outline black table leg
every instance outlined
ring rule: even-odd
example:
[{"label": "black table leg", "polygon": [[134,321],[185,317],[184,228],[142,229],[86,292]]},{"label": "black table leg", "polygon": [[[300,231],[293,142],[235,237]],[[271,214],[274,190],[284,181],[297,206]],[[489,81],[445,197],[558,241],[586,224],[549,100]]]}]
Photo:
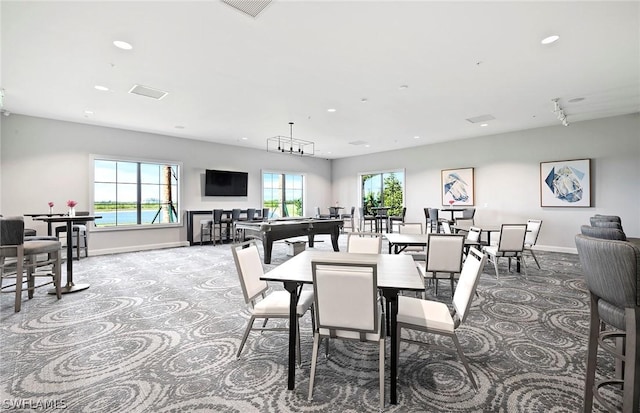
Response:
[{"label": "black table leg", "polygon": [[[72,234],[73,222],[71,221],[66,221],[67,239],[67,247],[66,268],[67,280],[67,284],[61,288],[61,294],[71,293],[87,289],[89,288],[89,284],[82,284],[74,285],[73,280],[73,232]],[[49,294],[57,294],[55,288],[48,291]],[[78,244],[78,248],[80,247]]]},{"label": "black table leg", "polygon": [[331,238],[333,250],[337,252],[339,251],[339,248],[338,241],[340,233],[340,229],[339,227],[335,227],[331,232]]},{"label": "black table leg", "polygon": [[266,264],[270,264],[271,260],[273,245],[273,239],[265,233],[264,232],[262,240],[264,252],[264,263]]},{"label": "black table leg", "polygon": [[299,295],[298,283],[291,281],[285,281],[284,284],[285,289],[290,293],[290,305],[289,314],[290,318],[289,329],[289,344],[288,367],[288,390],[295,390],[296,349],[297,324],[298,320],[297,313],[297,306]]},{"label": "black table leg", "polygon": [[398,301],[398,294],[399,290],[394,288],[383,288],[383,294],[387,302],[388,314],[390,325],[390,329],[388,334],[391,338],[390,371],[390,403],[394,405],[397,404],[397,368],[398,350],[397,323]]},{"label": "black table leg", "polygon": [[310,248],[313,248],[314,246],[314,234],[309,234],[308,237],[308,243]]}]

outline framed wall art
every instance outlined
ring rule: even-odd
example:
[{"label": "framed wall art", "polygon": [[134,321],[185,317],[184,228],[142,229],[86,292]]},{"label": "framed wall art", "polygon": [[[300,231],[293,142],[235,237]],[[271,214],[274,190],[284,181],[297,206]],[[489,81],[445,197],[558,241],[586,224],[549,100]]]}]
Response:
[{"label": "framed wall art", "polygon": [[540,181],[541,207],[591,207],[591,186],[590,159],[579,159],[577,160],[570,160],[546,162],[540,162]]},{"label": "framed wall art", "polygon": [[474,168],[462,168],[460,169],[449,169],[441,171],[442,199],[442,204],[448,206],[470,206],[474,205]]}]

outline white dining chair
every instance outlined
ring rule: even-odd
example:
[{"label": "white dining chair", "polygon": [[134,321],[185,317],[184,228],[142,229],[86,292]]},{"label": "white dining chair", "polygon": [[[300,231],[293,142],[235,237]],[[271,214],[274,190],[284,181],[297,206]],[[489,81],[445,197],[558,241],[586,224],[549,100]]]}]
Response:
[{"label": "white dining chair", "polygon": [[352,253],[381,254],[382,249],[382,234],[371,232],[352,232],[348,234],[347,243],[347,252]]},{"label": "white dining chair", "polygon": [[542,223],[542,220],[530,219],[527,222],[527,230],[525,238],[524,247],[524,252],[528,252],[533,258],[539,270],[541,268],[538,260],[533,250],[538,238]]},{"label": "white dining chair", "polygon": [[451,283],[451,294],[454,295],[454,284],[456,276],[460,274],[462,263],[464,240],[465,236],[456,234],[437,234],[433,233],[428,235],[426,258],[424,265],[420,264],[418,268],[425,279],[435,283],[435,293],[437,296],[438,290],[438,280],[443,279],[449,279]]},{"label": "white dining chair", "polygon": [[429,346],[446,351],[452,351],[450,347],[440,346],[420,341],[412,340],[407,338],[403,339],[401,334],[403,329],[420,331],[425,333],[448,336],[452,338],[457,352],[476,392],[478,388],[469,365],[457,337],[456,330],[466,319],[482,272],[486,261],[486,256],[477,249],[472,247],[464,264],[452,302],[454,312],[451,313],[447,304],[441,302],[425,300],[401,295],[398,299],[397,332],[398,358],[400,353],[399,349],[400,341]]},{"label": "white dining chair", "polygon": [[308,399],[312,400],[320,340],[339,339],[374,343],[378,345],[379,353],[379,405],[381,410],[384,406],[385,323],[377,297],[377,263],[354,263],[318,262],[312,261],[312,273],[315,292],[316,326],[314,337],[309,387]]},{"label": "white dining chair", "polygon": [[[252,330],[263,331],[288,331],[289,328],[278,327],[266,328],[267,321],[272,318],[289,319],[290,294],[286,291],[269,291],[268,283],[260,278],[264,275],[260,256],[255,241],[251,240],[231,246],[233,256],[245,301],[249,307],[250,317],[237,353],[237,358],[239,358],[249,334]],[[297,317],[302,317],[307,311],[311,309],[312,326],[314,322],[313,307],[313,292],[304,290],[300,294],[297,309]],[[301,360],[299,323],[298,322],[297,342],[298,365]],[[261,327],[255,327],[253,322],[257,319],[265,319]]]},{"label": "white dining chair", "polygon": [[526,268],[526,264],[522,256],[524,249],[524,245],[527,228],[527,224],[502,224],[500,233],[500,237],[497,245],[490,245],[482,248],[492,262],[494,266],[496,274],[496,279],[499,279],[498,263],[498,259],[502,257],[508,258],[510,270],[511,259],[516,259],[524,269],[525,279],[527,275]]},{"label": "white dining chair", "polygon": [[[401,234],[423,234],[423,230],[422,223],[403,223],[398,225],[398,232]],[[425,252],[425,247],[421,246],[407,246],[402,252],[406,254],[410,254],[415,260],[422,261],[426,259]]]}]

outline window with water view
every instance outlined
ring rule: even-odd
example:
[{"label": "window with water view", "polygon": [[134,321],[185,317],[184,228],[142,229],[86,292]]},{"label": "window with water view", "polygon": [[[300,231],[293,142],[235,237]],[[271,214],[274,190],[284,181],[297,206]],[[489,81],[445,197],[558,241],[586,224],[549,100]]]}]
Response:
[{"label": "window with water view", "polygon": [[94,213],[103,217],[95,221],[96,227],[110,227],[144,225],[154,225],[179,223],[179,207],[178,203],[179,185],[179,173],[180,169],[178,163],[158,163],[101,159],[95,158],[94,163]]}]

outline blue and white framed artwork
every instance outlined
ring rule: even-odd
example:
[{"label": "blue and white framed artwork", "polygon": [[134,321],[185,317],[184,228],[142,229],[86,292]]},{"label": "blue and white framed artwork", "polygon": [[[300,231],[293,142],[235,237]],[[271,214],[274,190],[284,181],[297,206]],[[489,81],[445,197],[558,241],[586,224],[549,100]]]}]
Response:
[{"label": "blue and white framed artwork", "polygon": [[441,171],[442,195],[442,204],[448,206],[470,206],[474,205],[474,168],[462,168],[460,169],[449,169]]},{"label": "blue and white framed artwork", "polygon": [[540,181],[541,207],[591,207],[591,186],[590,159],[579,159],[577,160],[571,160],[547,162],[540,162]]}]

